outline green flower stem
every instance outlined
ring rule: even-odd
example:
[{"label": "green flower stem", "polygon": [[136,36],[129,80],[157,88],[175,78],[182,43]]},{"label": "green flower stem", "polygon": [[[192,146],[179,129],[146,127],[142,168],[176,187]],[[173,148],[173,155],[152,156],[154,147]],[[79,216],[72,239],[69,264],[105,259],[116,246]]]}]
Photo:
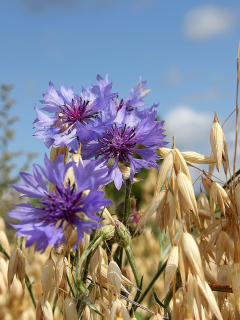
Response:
[{"label": "green flower stem", "polygon": [[164,308],[168,314],[168,318],[169,320],[173,320],[173,316],[171,308],[168,306],[166,306],[163,304],[162,303],[158,298],[155,292],[153,290],[154,297],[156,301],[160,306]]},{"label": "green flower stem", "polygon": [[[133,254],[131,249],[130,246],[127,246],[125,249],[126,254],[130,265],[134,275],[136,282],[137,287],[140,289],[141,285],[141,281],[138,272],[135,262]],[[138,289],[137,292],[135,296],[134,300],[136,303],[140,295],[140,291]]]},{"label": "green flower stem", "polygon": [[100,244],[103,239],[103,235],[101,234],[96,237],[96,238],[92,240],[87,248],[86,248],[78,261],[76,269],[76,280],[77,288],[80,293],[87,293],[87,289],[85,285],[81,279],[80,273],[82,265],[84,261],[90,253],[96,246]]},{"label": "green flower stem", "polygon": [[[157,272],[151,282],[141,296],[138,302],[140,304],[146,296],[156,281],[165,269],[167,264],[167,261],[166,261]],[[137,308],[136,306],[135,310]]]},{"label": "green flower stem", "polygon": [[20,240],[20,249],[22,250],[23,243],[24,237],[21,237]]},{"label": "green flower stem", "polygon": [[[233,175],[225,184],[223,187],[225,189],[233,180]],[[236,177],[240,175],[240,168],[237,172],[236,170],[235,177]]]},{"label": "green flower stem", "polygon": [[126,182],[126,186],[125,201],[123,217],[123,221],[122,221],[125,226],[127,225],[128,218],[131,212],[131,195],[132,185],[130,179],[127,179]]},{"label": "green flower stem", "polygon": [[[31,283],[29,278],[25,272],[25,282],[29,292],[31,298],[34,306],[36,309],[36,303],[32,290],[32,283]],[[1,252],[5,255],[7,259],[10,259],[10,257],[3,247],[2,246],[0,243],[0,252]]]},{"label": "green flower stem", "polygon": [[[169,306],[171,299],[172,301],[173,295],[173,285],[168,292],[164,300],[164,305],[165,303],[167,313],[170,315],[171,311],[170,307]],[[175,291],[176,293],[178,289],[182,286],[182,282],[179,270],[176,274],[176,280]]]},{"label": "green flower stem", "polygon": [[[90,262],[94,253],[94,250],[90,250],[92,251],[88,254],[86,262],[84,269],[83,276],[82,280],[85,285],[86,283],[87,277],[90,265]],[[93,241],[96,236],[96,230],[94,230],[91,235],[90,238],[90,242]]]},{"label": "green flower stem", "polygon": [[[123,216],[123,220],[122,222],[125,227],[127,224],[128,218],[131,212],[131,193],[132,185],[130,179],[126,179],[126,185],[125,200]],[[120,248],[119,259],[119,267],[121,270],[122,265],[123,253],[123,248]]]}]

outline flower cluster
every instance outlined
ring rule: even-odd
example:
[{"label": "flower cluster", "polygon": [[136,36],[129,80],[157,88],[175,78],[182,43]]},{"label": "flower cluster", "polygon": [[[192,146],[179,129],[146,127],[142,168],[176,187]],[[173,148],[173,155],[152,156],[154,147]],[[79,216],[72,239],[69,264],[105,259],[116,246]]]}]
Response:
[{"label": "flower cluster", "polygon": [[[19,224],[14,226],[18,236],[27,237],[27,241],[26,246],[30,246],[34,242],[36,242],[35,250],[40,250],[44,251],[48,245],[59,246],[61,242],[66,243],[64,234],[68,227],[77,228],[77,239],[75,247],[79,240],[84,241],[84,232],[90,234],[93,229],[99,228],[101,219],[95,213],[102,211],[102,208],[112,203],[111,201],[103,198],[104,192],[98,190],[99,186],[103,186],[109,182],[106,169],[97,167],[92,162],[88,162],[84,167],[81,163],[70,162],[64,166],[63,156],[59,155],[53,164],[45,155],[45,168],[39,166],[33,165],[33,175],[26,173],[20,173],[25,185],[12,185],[15,189],[26,197],[39,199],[38,203],[38,207],[33,207],[30,203],[18,205],[17,208],[9,212],[9,216],[20,220]],[[69,181],[65,181],[66,173],[72,168],[74,172],[75,182],[72,187]],[[54,192],[49,192],[43,177],[54,185]],[[41,175],[38,169],[39,168],[42,174]]]},{"label": "flower cluster", "polygon": [[[156,104],[147,109],[138,109],[145,105],[143,98],[151,90],[146,90],[147,81],[139,81],[126,100],[120,99],[116,93],[111,93],[112,85],[107,76],[104,80],[101,76],[97,76],[97,84],[92,84],[87,90],[83,86],[80,95],[74,93],[72,86],[67,90],[63,84],[60,91],[56,90],[52,82],[49,83],[49,91],[44,94],[41,102],[44,106],[41,111],[35,106],[37,117],[33,124],[36,131],[35,136],[43,139],[47,147],[66,147],[73,153],[81,152],[82,162],[69,161],[66,165],[62,155],[58,156],[53,163],[45,156],[45,168],[37,165],[33,165],[33,175],[26,173],[20,173],[25,185],[14,185],[13,187],[25,197],[38,199],[38,207],[33,207],[30,203],[20,205],[8,214],[12,217],[20,220],[19,224],[14,226],[19,236],[27,236],[27,247],[36,242],[35,250],[45,250],[48,245],[59,246],[61,242],[66,243],[66,231],[69,226],[78,233],[74,247],[79,241],[84,239],[84,232],[90,234],[93,229],[99,228],[101,219],[98,214],[104,207],[109,205],[111,201],[103,198],[104,193],[99,189],[113,180],[118,190],[126,180],[122,173],[127,166],[130,173],[128,177],[133,183],[134,174],[142,168],[158,167],[157,163],[158,157],[156,153],[157,148],[165,146],[163,125],[165,121],[156,121]],[[70,169],[74,174],[75,183],[65,179]],[[43,177],[49,181],[52,188],[48,189]],[[49,114],[42,112],[46,110]]]}]

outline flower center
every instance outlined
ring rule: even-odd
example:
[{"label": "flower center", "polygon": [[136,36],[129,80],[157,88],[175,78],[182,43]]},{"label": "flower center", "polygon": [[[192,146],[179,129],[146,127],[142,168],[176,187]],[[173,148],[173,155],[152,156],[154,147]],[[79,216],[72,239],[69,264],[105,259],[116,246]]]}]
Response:
[{"label": "flower center", "polygon": [[62,111],[59,115],[60,120],[61,119],[62,123],[67,124],[71,126],[75,126],[75,123],[78,121],[85,125],[89,123],[93,122],[93,120],[97,118],[98,114],[98,112],[93,112],[89,106],[90,101],[82,100],[81,96],[79,100],[73,99],[71,105],[65,105],[59,106]]},{"label": "flower center", "polygon": [[81,212],[82,202],[85,198],[82,192],[77,194],[74,190],[75,184],[71,189],[69,185],[65,188],[61,189],[56,186],[55,193],[46,193],[48,199],[44,199],[38,202],[42,205],[40,208],[46,212],[41,216],[41,220],[47,221],[49,223],[59,223],[60,220],[62,225],[64,221],[70,224],[74,224],[73,219],[79,218],[79,214],[83,219],[84,215]]},{"label": "flower center", "polygon": [[120,162],[127,163],[129,162],[128,154],[132,154],[132,149],[136,144],[134,137],[136,133],[136,127],[130,128],[132,127],[126,127],[126,123],[124,127],[125,128],[119,127],[117,127],[116,122],[113,126],[106,131],[104,136],[103,138],[97,140],[102,144],[102,147],[99,153],[98,152],[98,156],[103,155],[104,155],[109,158],[114,158],[118,157]]}]

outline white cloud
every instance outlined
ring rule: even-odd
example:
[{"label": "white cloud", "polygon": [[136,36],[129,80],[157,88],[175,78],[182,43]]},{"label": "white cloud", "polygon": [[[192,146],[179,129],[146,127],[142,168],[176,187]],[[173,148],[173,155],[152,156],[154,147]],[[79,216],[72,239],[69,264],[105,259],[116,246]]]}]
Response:
[{"label": "white cloud", "polygon": [[[201,113],[187,106],[180,106],[170,111],[165,117],[166,123],[167,142],[168,140],[170,149],[172,145],[172,136],[175,136],[176,147],[181,151],[194,151],[210,157],[211,150],[210,137],[210,132],[214,116],[213,112],[211,113]],[[224,126],[223,128],[228,146],[228,151],[231,173],[233,167],[235,132],[235,119],[230,119]],[[222,181],[227,181],[222,167],[219,174],[216,169],[213,174]],[[190,171],[193,182],[199,177],[199,171],[191,167]],[[236,165],[236,170],[240,169],[240,145],[238,148]],[[194,189],[199,193],[200,181],[194,184]],[[196,165],[197,167],[208,171],[208,165]]]},{"label": "white cloud", "polygon": [[168,141],[170,141],[173,135],[175,136],[176,146],[178,148],[182,151],[191,151],[202,152],[198,149],[207,149],[209,154],[210,146],[210,138],[209,140],[211,125],[213,120],[214,114],[204,113],[199,113],[189,107],[185,106],[181,106],[176,108],[166,115],[165,119],[166,121],[166,129]]},{"label": "white cloud", "polygon": [[231,30],[235,24],[237,19],[237,14],[233,11],[229,9],[217,7],[218,6],[203,6],[194,9],[187,13],[184,20],[184,34],[188,37],[195,40],[203,40],[212,38],[218,36],[223,36],[228,34]]}]

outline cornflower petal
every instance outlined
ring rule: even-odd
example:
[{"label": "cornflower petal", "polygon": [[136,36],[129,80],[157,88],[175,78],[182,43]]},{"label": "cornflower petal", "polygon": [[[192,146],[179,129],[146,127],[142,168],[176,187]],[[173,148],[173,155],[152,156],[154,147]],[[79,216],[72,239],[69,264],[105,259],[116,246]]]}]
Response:
[{"label": "cornflower petal", "polygon": [[[151,166],[158,168],[157,162],[158,158],[155,152],[157,148],[165,146],[168,143],[162,139],[165,137],[163,127],[164,122],[155,121],[156,111],[154,111],[150,114],[146,113],[146,118],[142,119],[138,118],[136,109],[130,113],[126,110],[126,106],[123,106],[117,113],[111,123],[110,121],[105,124],[104,130],[98,132],[97,137],[83,144],[82,153],[82,157],[89,160],[93,158],[104,165],[107,166],[109,160],[113,161],[113,166],[109,170],[109,176],[114,180],[115,186],[119,189],[121,188],[121,184],[125,181],[119,167],[119,163],[129,166],[131,170],[130,175],[130,179],[133,183],[133,175],[142,168],[148,168]],[[143,159],[137,159],[133,156],[136,152]],[[140,145],[143,149],[139,149]]]},{"label": "cornflower petal", "polygon": [[[34,176],[27,173],[21,173],[25,185],[14,185],[14,188],[24,194],[24,196],[39,198],[38,206],[34,207],[30,204],[21,204],[16,208],[8,213],[10,217],[20,220],[18,224],[13,226],[18,236],[27,237],[26,248],[36,242],[35,251],[43,251],[50,245],[59,246],[61,242],[66,243],[64,233],[66,226],[77,227],[77,240],[74,246],[76,246],[79,240],[84,240],[84,232],[90,234],[93,229],[99,228],[101,219],[97,214],[113,202],[107,199],[103,199],[104,192],[97,190],[111,180],[108,176],[108,172],[106,167],[97,166],[92,162],[86,162],[84,168],[80,161],[77,165],[73,160],[64,166],[63,155],[59,155],[53,164],[45,155],[45,168],[39,166],[46,179],[55,185],[55,192],[49,192],[44,181],[42,176],[37,169],[37,165],[33,165]],[[70,181],[66,186],[65,177],[66,173],[71,168],[76,174],[76,185],[70,186]]]}]

